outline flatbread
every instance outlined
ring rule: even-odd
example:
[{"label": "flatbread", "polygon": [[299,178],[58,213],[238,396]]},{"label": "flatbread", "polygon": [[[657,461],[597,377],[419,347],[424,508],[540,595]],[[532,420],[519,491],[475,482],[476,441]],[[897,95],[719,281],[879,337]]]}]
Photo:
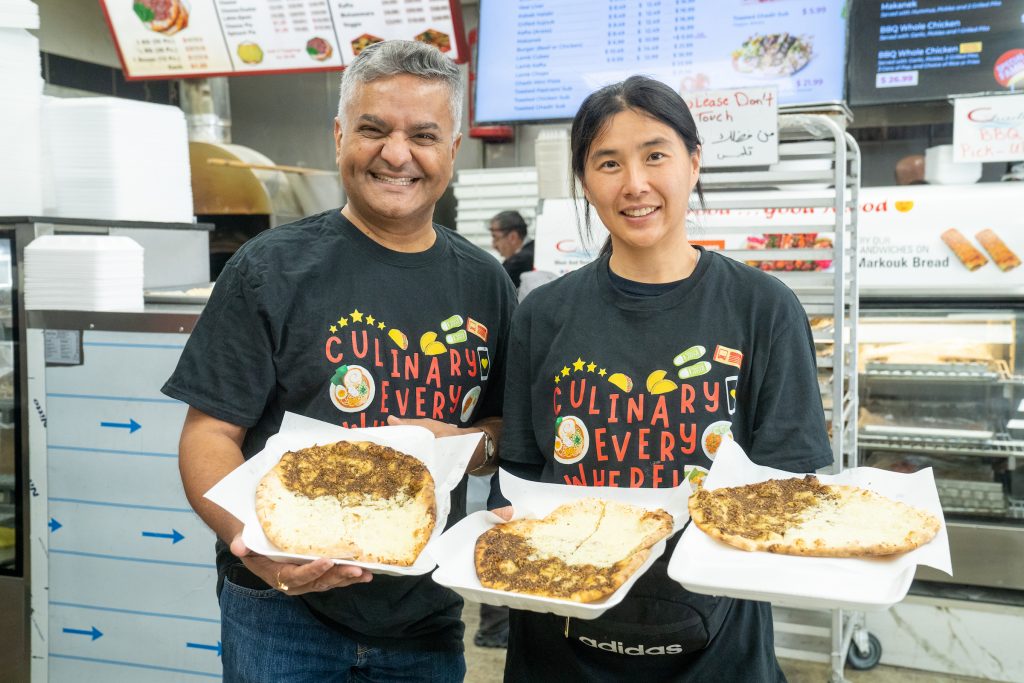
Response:
[{"label": "flatbread", "polygon": [[672,533],[674,519],[664,510],[653,510],[595,498],[586,498],[561,505],[544,518],[515,520],[493,527],[478,538],[475,548],[475,566],[482,585],[487,588],[586,603],[600,600],[614,593],[647,560],[652,546]]},{"label": "flatbread", "polygon": [[939,520],[929,513],[858,487],[822,484],[811,474],[803,478],[773,479],[750,485],[697,491],[689,498],[689,510],[694,523],[708,535],[742,550],[822,557],[850,557],[881,556],[907,552],[932,540],[940,528]]},{"label": "flatbread", "polygon": [[285,552],[402,566],[412,565],[432,534],[436,518],[434,481],[423,462],[391,448],[368,442],[343,442],[286,452],[277,465],[261,480],[256,492],[256,511],[265,534],[274,545]]}]

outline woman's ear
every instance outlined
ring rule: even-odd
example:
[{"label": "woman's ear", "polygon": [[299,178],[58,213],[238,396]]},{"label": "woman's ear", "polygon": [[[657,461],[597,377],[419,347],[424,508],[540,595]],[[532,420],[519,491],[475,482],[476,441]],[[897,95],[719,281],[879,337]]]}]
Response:
[{"label": "woman's ear", "polygon": [[698,146],[694,152],[690,155],[691,163],[691,177],[690,190],[692,191],[695,187],[699,179],[702,148]]}]

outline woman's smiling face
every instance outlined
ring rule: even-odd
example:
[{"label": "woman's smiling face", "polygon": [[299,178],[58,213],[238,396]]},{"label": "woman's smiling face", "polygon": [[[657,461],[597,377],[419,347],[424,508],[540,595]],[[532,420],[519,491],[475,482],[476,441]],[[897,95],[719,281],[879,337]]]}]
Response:
[{"label": "woman's smiling face", "polygon": [[690,194],[698,179],[700,160],[699,152],[690,154],[679,135],[674,129],[641,111],[627,109],[614,115],[592,143],[587,155],[582,182],[585,196],[594,207],[610,233],[614,252],[642,252],[654,248],[672,248],[686,241],[685,223]]}]

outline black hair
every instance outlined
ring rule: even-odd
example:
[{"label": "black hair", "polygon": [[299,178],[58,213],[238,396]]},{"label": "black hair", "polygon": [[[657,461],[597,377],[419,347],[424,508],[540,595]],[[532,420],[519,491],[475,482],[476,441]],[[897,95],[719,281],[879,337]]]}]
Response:
[{"label": "black hair", "polygon": [[[573,175],[582,183],[587,158],[593,143],[616,114],[629,110],[646,115],[670,127],[678,134],[691,156],[699,151],[701,144],[693,117],[682,97],[667,85],[649,77],[634,75],[621,82],[606,86],[590,94],[582,103],[573,121],[570,134],[571,168]],[[577,183],[572,183],[571,193],[574,200],[583,199],[585,207],[581,234],[588,242],[592,237],[589,202],[583,197]],[[698,178],[695,189],[701,208],[706,208],[701,182]],[[601,254],[610,254],[612,248],[610,236],[601,249]]]},{"label": "black hair", "polygon": [[527,225],[521,214],[513,209],[496,214],[491,220],[491,225],[496,224],[496,229],[505,232],[515,231],[521,238],[525,240],[527,233]]}]

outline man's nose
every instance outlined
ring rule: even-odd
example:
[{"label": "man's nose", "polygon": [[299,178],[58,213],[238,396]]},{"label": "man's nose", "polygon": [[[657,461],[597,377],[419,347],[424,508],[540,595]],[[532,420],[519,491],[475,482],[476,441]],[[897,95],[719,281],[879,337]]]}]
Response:
[{"label": "man's nose", "polygon": [[410,144],[401,134],[393,134],[386,137],[380,153],[381,158],[393,168],[399,168],[406,164],[411,158]]}]

